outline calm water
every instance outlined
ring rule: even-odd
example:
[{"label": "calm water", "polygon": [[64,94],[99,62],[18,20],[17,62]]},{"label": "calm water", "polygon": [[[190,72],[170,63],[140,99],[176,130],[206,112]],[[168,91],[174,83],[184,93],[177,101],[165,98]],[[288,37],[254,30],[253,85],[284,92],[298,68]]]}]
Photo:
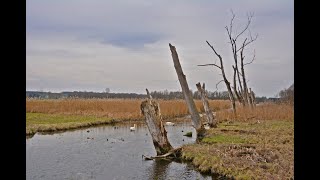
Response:
[{"label": "calm water", "polygon": [[[192,166],[185,163],[181,163],[166,161],[146,161],[142,159],[142,155],[151,156],[156,156],[151,137],[145,124],[138,124],[137,130],[130,132],[129,127],[134,125],[127,123],[125,124],[118,124],[114,126],[103,126],[47,135],[36,134],[31,138],[26,139],[26,179],[31,180],[44,179],[48,180],[53,179],[92,179],[111,180],[134,179],[138,180],[149,179],[212,179],[212,177],[203,175],[194,170]],[[180,123],[175,126],[166,126],[168,133],[168,137],[173,147],[177,147],[187,143],[194,143],[195,137],[190,138],[182,135],[189,131],[196,132],[189,123]]]}]

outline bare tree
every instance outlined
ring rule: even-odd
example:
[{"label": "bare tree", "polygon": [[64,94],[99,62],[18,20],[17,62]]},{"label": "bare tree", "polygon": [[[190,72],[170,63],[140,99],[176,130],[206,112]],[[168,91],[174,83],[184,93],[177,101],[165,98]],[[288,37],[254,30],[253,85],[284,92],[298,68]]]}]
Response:
[{"label": "bare tree", "polygon": [[201,122],[199,114],[196,108],[196,106],[193,100],[192,95],[187,82],[186,77],[183,72],[175,46],[173,46],[169,43],[170,50],[171,52],[174,65],[180,84],[190,113],[191,115],[193,125],[197,132],[197,137],[201,139],[204,136],[205,130]]},{"label": "bare tree", "polygon": [[[231,20],[230,25],[225,27],[231,46],[233,57],[234,62],[233,69],[233,88],[232,86],[233,92],[231,89],[230,83],[225,75],[225,71],[223,65],[222,57],[218,54],[212,45],[210,45],[208,41],[206,41],[220,61],[220,65],[215,64],[211,64],[197,65],[200,66],[214,66],[220,69],[222,73],[223,79],[225,83],[228,90],[230,99],[234,113],[236,113],[235,98],[240,102],[243,106],[250,105],[250,107],[254,107],[254,101],[249,99],[253,98],[249,94],[247,82],[245,74],[244,66],[250,64],[254,61],[255,57],[255,52],[252,61],[248,63],[244,63],[245,56],[244,55],[244,50],[246,46],[247,46],[256,40],[258,36],[252,37],[249,28],[252,20],[253,14],[247,14],[247,23],[245,27],[238,33],[233,33],[233,24],[235,17],[235,15],[231,9],[232,16]],[[240,46],[237,44],[240,40],[241,36],[243,36],[245,32],[249,32],[249,38],[244,39]],[[240,63],[241,73],[239,70],[238,59],[240,56]]]},{"label": "bare tree", "polygon": [[208,45],[213,51],[218,58],[219,58],[220,64],[220,65],[215,64],[211,64],[197,65],[200,66],[214,66],[220,69],[222,74],[223,80],[225,83],[228,91],[231,104],[234,114],[236,114],[236,109],[234,93],[232,92],[230,83],[227,78],[225,74],[225,72],[223,64],[223,60],[220,54],[218,54],[212,45],[207,41],[206,41]]},{"label": "bare tree", "polygon": [[[243,30],[239,31],[241,32],[237,34],[232,33],[233,25],[233,21],[235,17],[235,15],[231,9],[232,17],[229,27],[227,26],[225,27],[229,38],[233,55],[233,57],[235,65],[233,66],[234,70],[234,76],[236,76],[237,74],[241,94],[238,94],[237,91],[236,81],[234,81],[234,91],[237,96],[238,101],[244,106],[248,104],[252,107],[253,107],[252,102],[249,95],[247,83],[245,75],[244,66],[244,60],[245,56],[243,54],[245,47],[256,40],[258,36],[252,37],[249,28],[250,25],[253,17],[252,13],[247,15],[247,23]],[[245,38],[240,48],[237,48],[237,43],[239,39],[246,31],[249,31],[249,38],[251,39]],[[239,72],[238,61],[238,54],[240,50],[241,72],[242,73]],[[251,64],[255,57],[255,53],[254,56],[253,60],[249,63],[246,64]],[[241,80],[240,75],[241,77],[242,75],[242,83]],[[242,86],[243,83],[243,88]]]}]

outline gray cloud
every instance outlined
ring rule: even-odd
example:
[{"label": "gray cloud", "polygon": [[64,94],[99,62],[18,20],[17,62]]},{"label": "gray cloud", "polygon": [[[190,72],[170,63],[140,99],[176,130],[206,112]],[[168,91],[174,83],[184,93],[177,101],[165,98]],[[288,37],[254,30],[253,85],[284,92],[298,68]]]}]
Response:
[{"label": "gray cloud", "polygon": [[[231,52],[224,27],[230,23],[230,8],[237,14],[235,31],[240,31],[246,20],[246,12],[255,12],[251,32],[260,34],[258,40],[245,51],[250,59],[254,48],[256,52],[256,62],[247,66],[249,82],[258,95],[273,96],[280,90],[290,85],[293,81],[293,1],[287,1],[219,1],[150,1],[145,0],[131,1],[103,1],[95,0],[91,1],[77,0],[64,1],[60,0],[51,1],[29,0],[27,4],[27,72],[26,77],[27,89],[42,89],[54,91],[71,90],[91,90],[102,91],[107,87],[114,91],[143,93],[146,87],[152,90],[179,90],[180,86],[175,73],[168,45],[169,42],[176,46],[183,67],[191,88],[199,81],[206,82],[208,90],[215,90],[215,85],[221,78],[218,70],[211,67],[196,67],[197,64],[211,63],[217,60],[210,48],[206,45],[205,40],[209,41],[219,52],[223,56],[227,73],[231,79],[232,65]],[[224,90],[222,83],[218,88]]]}]

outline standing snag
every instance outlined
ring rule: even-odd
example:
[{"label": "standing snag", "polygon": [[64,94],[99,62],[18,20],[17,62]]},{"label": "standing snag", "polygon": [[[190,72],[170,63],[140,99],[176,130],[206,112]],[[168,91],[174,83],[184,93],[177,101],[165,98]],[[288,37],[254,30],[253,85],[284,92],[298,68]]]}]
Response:
[{"label": "standing snag", "polygon": [[[222,73],[223,79],[226,85],[234,114],[236,114],[236,106],[235,101],[236,99],[244,106],[250,105],[250,107],[255,107],[252,95],[249,94],[249,89],[246,78],[245,73],[244,66],[252,63],[255,58],[255,53],[252,60],[252,61],[248,63],[244,63],[244,51],[245,47],[246,47],[257,39],[258,35],[252,37],[249,28],[252,20],[253,14],[248,14],[247,25],[237,34],[233,32],[233,20],[235,19],[235,15],[232,11],[232,16],[231,20],[230,25],[225,27],[227,32],[232,51],[232,56],[234,61],[234,65],[232,66],[233,70],[233,92],[229,82],[226,77],[222,59],[221,55],[217,53],[213,46],[207,41],[207,43],[214,52],[217,57],[218,57],[220,61],[220,65],[215,64],[211,64],[197,65],[200,66],[214,66],[220,69]],[[249,32],[249,38],[244,38],[242,44],[237,44],[243,36],[245,32]],[[238,63],[240,63],[240,68],[238,64]],[[240,57],[240,62],[238,61]]]},{"label": "standing snag", "polygon": [[204,82],[202,88],[200,82],[196,84],[197,89],[200,94],[203,105],[206,113],[207,121],[210,127],[217,127],[217,123],[215,117],[214,118],[213,113],[209,106],[209,101],[208,103],[207,95],[205,89],[205,84]]},{"label": "standing snag", "polygon": [[191,115],[193,125],[195,128],[197,132],[197,136],[198,138],[202,138],[204,135],[204,128],[202,124],[201,123],[200,117],[195,104],[193,100],[192,95],[190,92],[186,78],[186,77],[183,72],[175,46],[173,46],[169,43],[170,50],[171,52],[174,65],[180,84],[185,98],[186,104],[187,102],[188,109]]},{"label": "standing snag", "polygon": [[230,83],[227,78],[225,72],[224,66],[223,65],[223,61],[221,55],[217,53],[213,46],[207,41],[206,41],[209,47],[214,51],[215,55],[219,58],[220,64],[220,66],[215,64],[211,64],[199,65],[197,66],[209,66],[211,65],[216,67],[220,69],[223,77],[223,81],[225,82],[228,92],[232,108],[232,109],[235,115],[236,113],[236,109],[234,93],[232,92]]},{"label": "standing snag", "polygon": [[152,138],[157,154],[158,155],[163,155],[169,152],[169,151],[173,149],[173,148],[168,140],[167,135],[167,131],[165,130],[163,121],[160,112],[159,104],[151,98],[151,95],[150,95],[148,90],[146,89],[148,95],[148,99],[142,102],[140,108],[141,108],[141,112],[145,117],[145,121],[146,123]]}]

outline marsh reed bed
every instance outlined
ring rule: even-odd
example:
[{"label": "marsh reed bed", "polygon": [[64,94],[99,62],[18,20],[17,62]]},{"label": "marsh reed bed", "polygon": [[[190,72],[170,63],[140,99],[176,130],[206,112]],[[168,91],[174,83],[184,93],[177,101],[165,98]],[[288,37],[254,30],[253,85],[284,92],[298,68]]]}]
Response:
[{"label": "marsh reed bed", "polygon": [[[26,112],[29,113],[61,114],[64,115],[80,115],[89,116],[104,117],[116,119],[140,119],[143,117],[140,113],[140,105],[143,99],[52,99],[48,100],[30,99],[26,99]],[[161,114],[165,117],[173,117],[180,116],[188,114],[188,110],[184,100],[162,100],[158,100],[161,110]],[[229,108],[229,102],[225,100],[210,100],[209,103],[212,108],[217,111],[221,109],[225,109]],[[200,100],[195,101],[198,111],[204,112],[202,105]]]},{"label": "marsh reed bed", "polygon": [[[26,126],[27,134],[34,134],[35,132],[48,131],[64,130],[100,124],[105,124],[120,121],[129,121],[142,120],[143,116],[140,112],[140,105],[143,99],[74,99],[71,98],[67,99],[26,99]],[[230,110],[230,104],[228,100],[209,100],[210,107],[217,113],[217,119],[221,122],[225,120],[247,121],[252,119],[261,120],[289,120],[293,119],[293,109],[291,105],[281,104],[280,105],[271,103],[258,106],[253,111],[249,108],[243,108],[238,106],[236,118]],[[185,101],[182,99],[170,100],[164,100],[158,99],[160,106],[162,116],[166,119],[170,118],[181,117],[188,115],[188,110]],[[204,112],[201,100],[195,100],[196,106],[199,112]]]}]

